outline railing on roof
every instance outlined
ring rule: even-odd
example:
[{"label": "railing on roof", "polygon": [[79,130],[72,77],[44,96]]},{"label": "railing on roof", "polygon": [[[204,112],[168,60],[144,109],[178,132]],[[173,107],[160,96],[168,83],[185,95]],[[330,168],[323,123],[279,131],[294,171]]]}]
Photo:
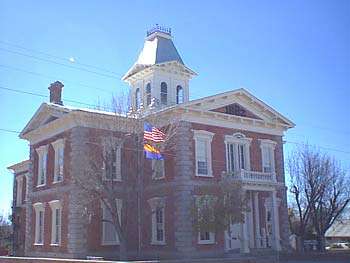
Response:
[{"label": "railing on roof", "polygon": [[171,36],[171,28],[169,27],[164,27],[157,24],[149,30],[147,32],[147,37],[156,32],[159,32],[164,33]]}]

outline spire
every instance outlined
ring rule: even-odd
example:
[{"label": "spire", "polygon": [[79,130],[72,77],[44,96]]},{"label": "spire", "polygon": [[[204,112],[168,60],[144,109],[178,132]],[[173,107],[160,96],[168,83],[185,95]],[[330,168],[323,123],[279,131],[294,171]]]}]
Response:
[{"label": "spire", "polygon": [[157,24],[147,32],[145,41],[144,46],[135,63],[124,76],[122,79],[125,80],[132,75],[150,66],[167,62],[175,61],[183,65],[185,65],[175,46],[172,40],[171,30],[170,28],[162,27]]}]

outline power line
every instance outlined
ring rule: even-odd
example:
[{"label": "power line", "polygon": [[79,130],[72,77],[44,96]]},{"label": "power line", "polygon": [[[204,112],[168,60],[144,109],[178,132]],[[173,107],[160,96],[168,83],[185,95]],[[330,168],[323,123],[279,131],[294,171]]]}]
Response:
[{"label": "power line", "polygon": [[[1,86],[0,85],[0,89],[24,94],[47,98],[48,97],[47,95],[39,94],[40,93],[29,92],[21,90],[13,89]],[[341,153],[350,154],[350,152],[330,147],[321,146],[317,145],[320,148],[331,151],[339,152]],[[71,102],[75,103],[89,106],[94,107],[100,107],[97,105],[89,104],[87,103],[69,99],[65,99],[65,101]],[[286,143],[298,145],[303,145],[305,144],[301,142],[289,141],[285,141]],[[5,129],[0,129],[0,130],[5,131],[7,130]],[[8,129],[7,131],[12,131]]]},{"label": "power line", "polygon": [[[330,151],[338,152],[348,154],[350,154],[350,152],[334,148],[327,147],[321,146],[317,146],[317,147]],[[0,128],[0,131],[12,133],[20,134],[20,132],[15,130],[9,129]],[[285,141],[285,143],[299,145],[304,145],[303,143],[299,142],[289,141]],[[225,161],[213,160],[211,161],[216,162],[223,162]],[[176,156],[173,154],[167,154],[165,155]],[[131,148],[126,148],[124,149],[133,150],[132,148]],[[97,143],[92,141],[91,141],[91,143]],[[90,142],[85,142],[88,143]]]},{"label": "power line", "polygon": [[50,79],[59,79],[63,81],[64,82],[69,82],[75,85],[78,85],[83,87],[97,90],[102,91],[107,93],[111,93],[113,92],[103,89],[94,87],[84,84],[66,79],[59,78],[57,77],[51,76],[36,72],[26,70],[11,66],[0,64],[0,67],[6,68],[8,69],[17,71],[33,75]]},{"label": "power line", "polygon": [[[66,62],[69,60],[66,58],[40,51],[24,47],[20,45],[7,42],[0,40],[0,43],[12,47],[10,46],[17,48],[31,52],[32,52],[43,55],[49,57]],[[72,62],[72,63],[86,67],[92,68],[97,70],[110,73],[114,75],[117,75],[117,73],[105,68],[95,66],[90,64],[82,63],[76,61]]]},{"label": "power line", "polygon": [[42,61],[49,63],[51,63],[65,67],[77,70],[83,71],[97,75],[105,77],[120,80],[116,77],[108,74],[101,73],[94,71],[82,68],[83,67],[77,67],[70,65],[64,64],[56,61],[38,57],[36,56],[23,53],[16,51],[11,50],[3,48],[0,48],[1,51],[4,51],[10,53],[27,57],[37,60]]},{"label": "power line", "polygon": [[[0,89],[9,91],[18,93],[30,95],[35,96],[46,98],[49,96],[41,94],[32,92],[29,92],[21,90],[14,89],[1,86],[0,85]],[[100,107],[107,109],[107,107],[104,107],[96,105],[83,102],[75,100],[69,99],[65,99],[65,101],[66,101],[79,104],[84,105],[95,108]]]}]

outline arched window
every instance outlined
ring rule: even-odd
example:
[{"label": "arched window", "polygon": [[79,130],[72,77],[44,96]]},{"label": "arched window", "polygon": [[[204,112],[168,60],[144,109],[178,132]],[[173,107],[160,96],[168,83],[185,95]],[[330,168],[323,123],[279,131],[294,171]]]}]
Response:
[{"label": "arched window", "polygon": [[185,102],[184,101],[184,92],[183,88],[179,85],[178,84],[176,91],[176,102],[177,104]]},{"label": "arched window", "polygon": [[151,85],[149,82],[146,86],[146,102],[147,106],[151,104]]},{"label": "arched window", "polygon": [[140,90],[141,89],[137,88],[135,94],[135,105],[136,109],[139,109],[140,107],[141,101],[141,97]]},{"label": "arched window", "polygon": [[161,104],[166,105],[167,103],[167,84],[164,82],[162,82],[161,85],[161,89],[160,93],[161,97]]}]

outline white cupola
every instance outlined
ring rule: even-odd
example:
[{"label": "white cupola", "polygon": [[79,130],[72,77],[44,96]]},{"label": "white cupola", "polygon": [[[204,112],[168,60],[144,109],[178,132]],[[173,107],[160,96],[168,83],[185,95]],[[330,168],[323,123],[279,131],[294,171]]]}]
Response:
[{"label": "white cupola", "polygon": [[142,102],[145,111],[151,106],[161,108],[189,101],[189,81],[192,77],[198,75],[185,65],[172,41],[171,29],[162,27],[157,25],[147,32],[147,36],[145,40],[144,46],[136,62],[121,79],[127,82],[131,87],[131,102],[133,109],[139,109]]}]

